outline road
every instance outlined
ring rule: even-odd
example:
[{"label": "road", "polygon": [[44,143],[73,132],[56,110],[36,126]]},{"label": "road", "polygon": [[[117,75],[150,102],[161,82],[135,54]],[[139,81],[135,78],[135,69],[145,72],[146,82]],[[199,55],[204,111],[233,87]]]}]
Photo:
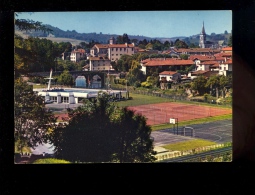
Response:
[{"label": "road", "polygon": [[[161,162],[183,162],[197,159],[198,158],[204,159],[208,156],[216,157],[217,156],[221,154],[224,154],[228,152],[232,153],[232,147],[224,147],[226,148],[222,148],[214,150],[204,152],[192,155],[187,155],[175,158],[168,159],[160,161]],[[194,160],[193,162],[195,162]]]}]

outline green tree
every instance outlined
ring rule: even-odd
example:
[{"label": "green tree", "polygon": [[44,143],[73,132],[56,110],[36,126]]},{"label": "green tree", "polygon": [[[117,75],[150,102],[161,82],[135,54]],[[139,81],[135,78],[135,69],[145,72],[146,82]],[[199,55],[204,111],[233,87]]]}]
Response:
[{"label": "green tree", "polygon": [[18,143],[18,147],[22,153],[22,147],[30,147],[34,148],[37,144],[47,143],[49,136],[50,132],[54,129],[54,123],[57,121],[53,114],[45,109],[44,99],[33,92],[32,87],[25,82],[20,79],[16,79],[14,85],[14,134],[15,142]]},{"label": "green tree", "polygon": [[188,45],[183,41],[176,39],[179,40],[175,42],[175,47],[180,48],[188,48]]},{"label": "green tree", "polygon": [[133,60],[132,63],[131,68],[130,68],[128,73],[127,76],[128,81],[130,85],[132,85],[137,81],[143,82],[141,81],[143,81],[145,76],[144,76],[142,71],[141,70],[141,66],[138,61]]},{"label": "green tree", "polygon": [[139,114],[135,114],[133,110],[129,110],[126,108],[121,108],[119,118],[115,120],[115,124],[118,130],[117,135],[117,145],[115,154],[113,156],[113,161],[120,162],[120,163],[125,162],[152,162],[157,159],[153,156],[157,153],[153,149],[153,141],[150,136],[151,134],[151,127],[147,125],[145,117]]},{"label": "green tree", "polygon": [[206,76],[201,75],[199,76],[192,81],[191,85],[191,89],[193,90],[197,90],[199,94],[199,95],[203,95],[206,91],[206,85],[207,81],[205,77]]},{"label": "green tree", "polygon": [[186,54],[180,54],[180,58],[184,60],[187,60],[188,59],[188,55]]},{"label": "green tree", "polygon": [[210,89],[210,95],[212,95],[212,92],[214,88],[216,91],[216,96],[217,100],[219,97],[219,93],[220,81],[220,77],[218,75],[214,75],[210,77],[207,81],[206,85],[204,86],[209,87],[210,87],[211,91]]},{"label": "green tree", "polygon": [[139,115],[134,114],[134,112],[125,108],[119,108],[109,102],[110,96],[104,92],[99,92],[97,98],[93,101],[86,100],[83,105],[74,110],[69,109],[68,114],[70,118],[68,125],[57,128],[52,134],[51,140],[55,147],[55,154],[57,158],[64,159],[73,162],[151,162],[155,160],[152,141],[150,137],[151,130],[149,126],[146,125],[146,119]]},{"label": "green tree", "polygon": [[228,46],[231,47],[232,47],[232,36],[230,36],[228,42]]},{"label": "green tree", "polygon": [[[15,33],[14,40],[14,62],[15,74],[15,78],[18,78],[21,74],[25,74],[29,72],[30,64],[36,62],[36,56],[34,52],[31,47],[30,40],[29,41],[25,40],[19,36]],[[15,18],[14,22],[17,29],[22,30],[29,31],[33,30],[35,31],[52,32],[52,30],[48,28],[40,22],[36,21],[23,19],[19,19]],[[16,11],[15,16],[17,16],[23,13],[17,12]]]},{"label": "green tree", "polygon": [[68,70],[64,70],[60,76],[59,74],[59,78],[58,76],[57,81],[59,84],[71,86],[74,84],[74,81],[72,76],[69,72]]}]

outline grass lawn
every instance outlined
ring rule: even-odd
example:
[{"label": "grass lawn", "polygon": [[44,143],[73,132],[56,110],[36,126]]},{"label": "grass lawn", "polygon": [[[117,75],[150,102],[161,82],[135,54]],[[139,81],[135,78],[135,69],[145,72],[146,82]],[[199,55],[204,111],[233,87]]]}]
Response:
[{"label": "grass lawn", "polygon": [[33,85],[33,89],[47,88],[47,85],[39,84],[41,85]]},{"label": "grass lawn", "polygon": [[[222,120],[232,119],[232,114],[228,114],[226,115],[216,116],[203,118],[199,119],[197,119],[186,121],[179,122],[178,125],[179,127],[184,126],[186,126],[194,124],[200,124],[208,122],[212,122]],[[173,125],[171,124],[162,124],[158,125],[150,126],[152,127],[152,131],[159,130],[163,129],[172,128]]]},{"label": "grass lawn", "polygon": [[44,159],[40,159],[36,160],[33,164],[68,164],[72,162],[70,162],[65,160],[52,158],[46,158]]},{"label": "grass lawn", "polygon": [[194,140],[186,141],[182,142],[174,143],[162,146],[164,148],[171,151],[185,151],[195,149],[201,147],[214,145],[217,143],[215,142],[205,140],[197,139],[196,139]]},{"label": "grass lawn", "polygon": [[150,104],[161,103],[171,102],[174,100],[158,97],[154,96],[150,96],[138,94],[130,93],[129,96],[130,97],[134,98],[131,100],[116,102],[117,105],[121,107],[130,106],[134,106]]},{"label": "grass lawn", "polygon": [[[134,106],[150,104],[161,103],[174,102],[174,100],[172,99],[165,98],[154,96],[145,95],[132,93],[129,93],[129,96],[133,98],[132,100],[122,101],[116,103],[117,105],[121,107],[128,106]],[[176,100],[175,102],[179,103],[183,103],[195,105],[199,105],[206,106],[222,108],[227,108],[232,109],[228,106],[214,104],[210,104],[202,102],[186,101],[182,101]]]}]

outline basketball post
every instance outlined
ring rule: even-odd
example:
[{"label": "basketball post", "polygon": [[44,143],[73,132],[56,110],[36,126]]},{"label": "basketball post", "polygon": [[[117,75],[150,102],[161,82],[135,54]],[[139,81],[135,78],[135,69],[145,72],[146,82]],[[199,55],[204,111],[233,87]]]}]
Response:
[{"label": "basketball post", "polygon": [[174,133],[175,135],[175,125],[177,125],[177,136],[178,134],[178,118],[170,118],[170,124],[173,124]]}]

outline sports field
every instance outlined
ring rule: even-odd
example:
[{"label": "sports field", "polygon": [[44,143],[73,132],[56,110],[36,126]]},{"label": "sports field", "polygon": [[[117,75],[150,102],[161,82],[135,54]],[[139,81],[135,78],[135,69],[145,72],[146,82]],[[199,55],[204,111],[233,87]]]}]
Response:
[{"label": "sports field", "polygon": [[209,117],[212,116],[218,116],[232,113],[232,109],[228,108],[222,108],[200,105],[195,105],[182,103],[172,102],[166,102],[168,103],[163,103],[151,104],[135,106],[129,106],[128,108],[135,111],[135,113],[138,113],[144,115],[147,119],[147,124],[150,125],[155,125],[159,124],[168,123],[170,122],[170,118],[178,119],[178,122],[183,121],[196,119]]}]

